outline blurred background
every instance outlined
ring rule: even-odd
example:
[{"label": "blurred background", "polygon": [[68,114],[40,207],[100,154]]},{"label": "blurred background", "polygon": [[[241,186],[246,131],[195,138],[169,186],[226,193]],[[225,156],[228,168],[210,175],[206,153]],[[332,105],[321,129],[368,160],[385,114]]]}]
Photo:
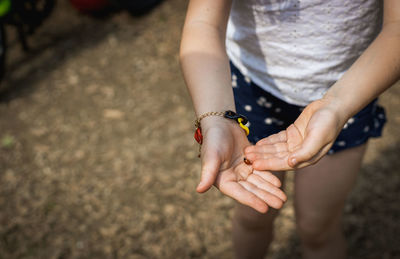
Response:
[{"label": "blurred background", "polygon": [[[49,15],[45,20],[32,20],[26,25],[27,13],[10,14],[5,0],[0,0],[0,12],[2,28],[0,54],[6,54],[1,66],[5,68],[0,86],[0,258],[231,258],[230,223],[234,202],[214,189],[202,195],[196,193],[195,188],[199,178],[200,166],[197,156],[198,147],[192,137],[194,129],[194,113],[179,69],[178,56],[179,42],[187,1],[178,0],[152,1],[132,1],[114,0],[111,7],[106,1],[86,1],[87,6],[76,0],[58,0],[54,7],[45,5],[46,1],[31,1],[28,11],[37,10],[42,16],[29,17],[33,19]],[[385,129],[383,138],[371,141],[358,181],[346,207],[344,227],[348,239],[350,258],[400,258],[400,155],[400,88],[398,84],[382,96],[381,103],[387,110],[389,123]],[[290,199],[282,210],[276,224],[276,238],[271,248],[270,258],[299,258],[298,238],[295,233],[292,203],[293,175],[289,174],[286,186]],[[97,10],[89,16],[89,10]]]}]

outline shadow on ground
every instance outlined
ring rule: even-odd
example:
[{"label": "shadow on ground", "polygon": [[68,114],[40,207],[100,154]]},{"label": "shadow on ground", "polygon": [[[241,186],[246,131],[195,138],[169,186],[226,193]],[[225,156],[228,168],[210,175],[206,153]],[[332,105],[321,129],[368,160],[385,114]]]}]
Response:
[{"label": "shadow on ground", "polygon": [[[83,15],[72,10],[70,6],[64,2],[60,2],[56,12],[58,24],[46,24],[45,29],[39,29],[37,33],[32,37],[27,37],[30,44],[30,51],[21,53],[20,49],[21,47],[16,36],[16,30],[10,26],[7,26],[7,33],[11,39],[8,39],[10,47],[8,56],[11,56],[6,65],[6,75],[4,81],[8,82],[0,87],[1,92],[0,101],[6,101],[30,93],[35,82],[46,78],[49,71],[57,69],[61,65],[68,59],[73,57],[86,50],[94,47],[107,39],[107,37],[120,29],[119,22],[114,20],[112,14],[102,17],[95,18],[87,15]],[[150,25],[143,22],[139,23],[140,18],[131,17],[130,22],[131,28],[130,33],[139,38],[142,32]],[[60,12],[60,9],[68,10],[67,14]],[[121,15],[121,13],[115,15]]]}]

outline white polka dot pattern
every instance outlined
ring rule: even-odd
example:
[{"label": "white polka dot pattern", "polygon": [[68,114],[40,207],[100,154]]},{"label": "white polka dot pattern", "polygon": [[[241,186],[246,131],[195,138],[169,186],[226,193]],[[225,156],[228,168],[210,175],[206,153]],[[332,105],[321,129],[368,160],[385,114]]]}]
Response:
[{"label": "white polka dot pattern", "polygon": [[237,81],[232,81],[232,87],[235,88],[237,87]]},{"label": "white polka dot pattern", "polygon": [[[283,101],[277,99],[269,93],[260,89],[253,81],[250,88],[243,75],[231,62],[232,79],[237,81],[237,88],[233,89],[235,97],[235,103],[239,113],[245,115],[252,123],[245,124],[251,129],[248,137],[250,142],[254,144],[261,139],[285,129],[297,118],[304,108],[303,107],[290,105]],[[328,152],[328,154],[332,154],[348,148],[354,147],[366,142],[370,138],[381,136],[383,127],[386,121],[385,110],[379,106],[376,99],[352,117],[346,122],[343,128],[344,129],[339,135]]]},{"label": "white polka dot pattern", "polygon": [[273,119],[271,118],[267,118],[264,120],[265,124],[269,125],[273,123]]},{"label": "white polka dot pattern", "polygon": [[246,105],[245,104],[244,109],[249,112],[252,111],[252,106],[250,105]]},{"label": "white polka dot pattern", "polygon": [[257,104],[260,106],[264,106],[264,105],[266,102],[266,98],[264,97],[259,97],[258,101],[257,99]]},{"label": "white polka dot pattern", "polygon": [[267,102],[263,105],[267,108],[271,108],[272,107],[272,103],[271,102]]}]

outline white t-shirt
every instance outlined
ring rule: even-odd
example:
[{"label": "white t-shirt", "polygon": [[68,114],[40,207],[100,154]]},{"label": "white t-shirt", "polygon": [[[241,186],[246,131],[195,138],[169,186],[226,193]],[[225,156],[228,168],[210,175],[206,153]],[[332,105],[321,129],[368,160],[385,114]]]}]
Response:
[{"label": "white t-shirt", "polygon": [[236,67],[246,76],[250,77],[253,82],[277,97],[289,103],[299,105],[305,105],[323,96],[331,85],[335,83],[368,46],[376,36],[381,29],[382,11],[382,1],[377,0],[234,0],[228,25],[226,45],[228,56]]}]

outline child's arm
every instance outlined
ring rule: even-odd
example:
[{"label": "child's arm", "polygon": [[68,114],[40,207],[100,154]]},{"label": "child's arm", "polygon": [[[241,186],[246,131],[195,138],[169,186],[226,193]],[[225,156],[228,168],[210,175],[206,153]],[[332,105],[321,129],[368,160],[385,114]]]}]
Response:
[{"label": "child's arm", "polygon": [[286,170],[304,167],[317,162],[327,152],[342,129],[347,120],[393,84],[400,78],[400,0],[384,0],[384,19],[382,31],[374,41],[342,77],[333,85],[322,99],[312,103],[306,108],[295,122],[286,130],[262,140],[255,146],[246,149],[246,155],[253,163],[253,167],[259,170]]},{"label": "child's arm", "polygon": [[[192,0],[190,1],[183,31],[180,53],[181,66],[187,86],[191,95],[196,113],[198,117],[206,112],[219,112],[227,110],[235,110],[233,94],[231,83],[229,63],[225,48],[225,33],[231,5],[231,0]],[[201,181],[197,188],[197,192],[205,192],[214,184],[223,193],[261,212],[266,212],[269,206],[279,209],[286,198],[285,194],[279,189],[280,181],[269,172],[253,172],[252,167],[243,163],[243,151],[246,146],[250,145],[243,130],[233,121],[217,116],[212,116],[202,119],[201,125],[204,138],[202,148],[202,164]]]},{"label": "child's arm", "polygon": [[231,84],[229,63],[225,48],[225,33],[230,10],[231,0],[220,0],[216,1],[208,0],[190,0],[182,35],[180,54],[181,65],[185,80],[191,96],[197,116],[212,111],[234,110],[235,108]]}]

